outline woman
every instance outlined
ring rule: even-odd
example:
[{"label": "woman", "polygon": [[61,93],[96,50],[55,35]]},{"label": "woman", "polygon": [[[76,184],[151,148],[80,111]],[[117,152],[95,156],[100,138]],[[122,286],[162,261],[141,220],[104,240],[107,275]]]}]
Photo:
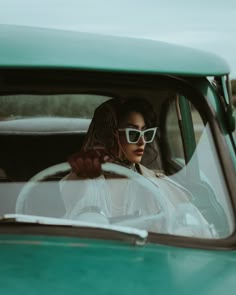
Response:
[{"label": "woman", "polygon": [[[108,162],[106,161],[114,162],[132,169],[138,169],[139,174],[141,172],[139,164],[143,156],[147,141],[151,143],[154,139],[156,132],[156,117],[152,107],[146,100],[134,98],[122,101],[124,100],[116,100],[114,99],[107,101],[98,107],[95,111],[93,119],[90,125],[86,139],[80,152],[70,157],[69,160],[73,172],[84,178],[93,178],[101,175],[101,163]],[[142,135],[139,131],[145,130],[144,137]],[[154,152],[154,157],[157,155]]]},{"label": "woman", "polygon": [[[105,218],[107,222],[114,222],[158,232],[185,235],[207,237],[211,236],[208,224],[197,209],[190,203],[191,197],[190,193],[177,184],[168,180],[168,178],[147,168],[140,164],[147,146],[153,143],[157,131],[156,118],[153,108],[146,100],[134,98],[125,100],[113,99],[102,104],[96,109],[81,151],[68,159],[72,169],[71,173],[62,181],[61,189],[66,209],[66,218],[81,219],[85,213],[89,214],[98,213]],[[155,185],[156,193],[147,192],[142,185],[140,186],[128,179],[115,177],[101,172],[101,163],[112,162],[126,167],[142,175]],[[194,216],[188,227],[186,225],[185,215],[186,208]],[[191,226],[191,222],[195,224],[194,232]],[[154,159],[158,156],[155,152]]]}]

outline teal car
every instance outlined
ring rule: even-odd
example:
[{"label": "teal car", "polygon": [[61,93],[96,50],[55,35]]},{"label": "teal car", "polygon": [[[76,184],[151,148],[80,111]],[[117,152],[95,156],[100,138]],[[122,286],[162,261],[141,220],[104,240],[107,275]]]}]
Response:
[{"label": "teal car", "polygon": [[[236,209],[236,163],[235,120],[233,114],[230,84],[230,68],[223,58],[210,53],[156,41],[57,30],[1,25],[0,30],[0,234],[0,294],[7,294],[173,294],[235,294],[236,284],[236,231],[235,227]],[[92,205],[88,214],[74,211],[78,204],[77,191],[86,182],[90,188],[96,180],[75,180],[69,185],[76,187],[75,201],[71,206],[75,213],[71,215],[67,212],[69,199],[63,195],[63,186],[70,169],[67,158],[81,148],[96,107],[110,99],[125,99],[129,97],[141,97],[147,99],[152,105],[157,117],[158,129],[153,144],[146,149],[142,164],[155,174],[157,178],[145,177],[116,164],[106,163],[101,168],[106,172],[119,176],[111,179],[116,187],[116,194],[122,198],[122,187],[128,180],[132,189],[129,196],[139,210],[123,216],[105,216],[100,213],[97,203]],[[136,214],[151,200],[161,204],[161,210],[153,214]],[[177,203],[180,194],[188,196],[188,202]],[[95,192],[103,199],[103,186]],[[86,197],[94,197],[88,188]]]}]

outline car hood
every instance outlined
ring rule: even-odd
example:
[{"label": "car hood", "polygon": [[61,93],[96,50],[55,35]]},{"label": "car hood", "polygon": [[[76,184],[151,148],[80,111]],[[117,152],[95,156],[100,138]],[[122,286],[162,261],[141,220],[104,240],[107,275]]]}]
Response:
[{"label": "car hood", "polygon": [[1,294],[8,294],[59,294],[176,294],[215,294],[224,294],[227,289],[227,294],[234,294],[236,285],[236,267],[236,252],[231,251],[211,251],[181,248],[152,244],[141,246],[134,246],[124,242],[74,238],[37,236],[16,236],[2,235],[0,241],[0,253],[1,259],[0,278]]}]

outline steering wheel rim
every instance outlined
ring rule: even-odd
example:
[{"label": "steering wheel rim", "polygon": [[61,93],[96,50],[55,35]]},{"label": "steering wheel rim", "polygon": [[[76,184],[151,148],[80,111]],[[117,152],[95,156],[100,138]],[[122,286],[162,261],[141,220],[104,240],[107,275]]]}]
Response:
[{"label": "steering wheel rim", "polygon": [[[16,201],[15,210],[16,214],[23,214],[24,204],[26,200],[29,196],[30,191],[41,181],[42,181],[46,178],[56,174],[57,173],[62,173],[69,172],[71,169],[70,165],[66,162],[62,162],[64,163],[57,164],[49,167],[43,170],[36,174],[31,178],[28,181],[23,187],[20,192]],[[162,195],[157,185],[150,179],[144,176],[137,173],[132,170],[120,165],[113,163],[106,163],[102,165],[102,171],[106,172],[110,172],[119,175],[125,176],[129,178],[134,180],[144,187],[150,192],[157,196],[159,205],[161,210],[165,210],[166,207],[165,202],[165,198],[162,198]]]}]

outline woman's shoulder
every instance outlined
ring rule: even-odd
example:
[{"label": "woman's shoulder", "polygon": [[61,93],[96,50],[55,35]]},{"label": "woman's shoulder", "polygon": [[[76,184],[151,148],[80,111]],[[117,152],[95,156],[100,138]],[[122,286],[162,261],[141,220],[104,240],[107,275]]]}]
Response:
[{"label": "woman's shoulder", "polygon": [[136,168],[140,174],[141,174],[148,177],[156,177],[161,178],[159,177],[164,177],[165,175],[163,171],[164,170],[156,170],[158,169],[152,170],[146,167],[141,164],[136,164]]},{"label": "woman's shoulder", "polygon": [[157,183],[158,187],[162,188],[167,194],[168,191],[168,194],[173,203],[184,202],[192,200],[192,196],[190,192],[184,187],[183,186],[164,174],[163,171],[159,170],[152,170],[140,164],[138,164],[142,175],[143,175],[148,178],[154,178],[157,180],[153,180]]}]

